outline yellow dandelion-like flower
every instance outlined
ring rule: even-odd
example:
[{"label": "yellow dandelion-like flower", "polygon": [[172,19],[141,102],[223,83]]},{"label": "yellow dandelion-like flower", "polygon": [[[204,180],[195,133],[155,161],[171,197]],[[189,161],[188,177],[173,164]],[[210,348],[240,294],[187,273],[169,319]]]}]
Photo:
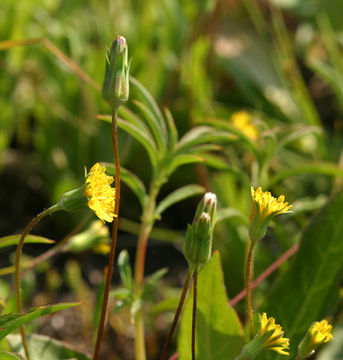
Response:
[{"label": "yellow dandelion-like flower", "polygon": [[231,121],[234,127],[235,127],[243,133],[249,138],[253,140],[255,140],[259,137],[259,133],[257,128],[252,122],[252,117],[248,112],[244,111],[239,111],[234,113],[231,117]]},{"label": "yellow dandelion-like flower", "polygon": [[113,182],[114,178],[105,174],[106,168],[102,166],[97,162],[91,169],[87,177],[86,182],[86,189],[84,194],[88,199],[88,207],[103,221],[112,222],[114,217],[117,217],[114,213],[115,193],[115,189],[110,186]]},{"label": "yellow dandelion-like flower", "polygon": [[268,332],[272,332],[264,343],[265,350],[272,350],[282,355],[289,355],[289,339],[283,337],[284,333],[281,326],[275,323],[275,319],[271,316],[268,320],[266,313],[263,313],[260,317],[260,326],[258,336],[262,337],[262,336]]},{"label": "yellow dandelion-like flower", "polygon": [[313,323],[308,330],[305,336],[298,346],[298,354],[301,358],[305,358],[311,355],[319,345],[327,342],[331,341],[332,337],[331,330],[332,332],[332,326],[325,320],[321,320],[323,321]]},{"label": "yellow dandelion-like flower", "polygon": [[251,195],[253,200],[257,205],[259,210],[260,216],[267,217],[272,215],[276,215],[288,212],[292,207],[289,203],[284,201],[286,196],[281,195],[277,198],[273,197],[269,191],[263,192],[262,188],[258,187],[256,191],[252,186],[251,189]]},{"label": "yellow dandelion-like flower", "polygon": [[311,335],[312,341],[314,345],[319,345],[319,344],[328,342],[332,339],[332,335],[331,333],[332,329],[332,325],[328,324],[327,320],[323,320],[319,322],[314,322],[310,328],[309,331]]}]

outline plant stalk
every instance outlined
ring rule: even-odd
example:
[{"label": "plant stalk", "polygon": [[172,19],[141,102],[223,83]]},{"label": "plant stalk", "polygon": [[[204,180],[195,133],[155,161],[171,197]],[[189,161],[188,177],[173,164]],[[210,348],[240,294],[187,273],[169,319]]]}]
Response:
[{"label": "plant stalk", "polygon": [[170,345],[172,337],[174,333],[179,317],[180,316],[183,305],[186,298],[187,292],[190,286],[190,284],[192,277],[192,273],[193,272],[189,271],[185,282],[179,302],[174,318],[173,322],[163,349],[163,351],[160,360],[165,360],[167,355],[168,349]]},{"label": "plant stalk", "polygon": [[[59,209],[58,205],[54,205],[49,208],[43,211],[30,221],[30,222],[25,228],[21,236],[16,250],[15,265],[15,284],[16,288],[17,308],[17,313],[22,313],[22,304],[21,283],[20,264],[20,260],[25,239],[32,229],[41,219]],[[20,326],[20,332],[23,346],[27,360],[30,360],[30,357],[25,333],[24,326]]]},{"label": "plant stalk", "polygon": [[112,277],[114,264],[115,254],[117,239],[119,216],[120,192],[120,163],[118,142],[117,133],[117,117],[118,115],[117,108],[112,109],[112,139],[114,155],[115,175],[115,189],[116,187],[114,210],[115,216],[113,221],[112,238],[110,253],[109,258],[106,275],[105,287],[102,307],[98,330],[96,343],[93,358],[93,360],[98,360],[99,356],[105,321]]},{"label": "plant stalk", "polygon": [[251,284],[253,268],[254,243],[250,240],[249,241],[249,247],[246,264],[246,279],[245,277],[246,295],[247,293],[246,300],[247,310],[249,323],[250,333],[250,339],[252,339],[254,334],[253,327],[253,316],[252,299],[252,295]]},{"label": "plant stalk", "polygon": [[195,360],[195,354],[196,346],[195,348],[196,334],[196,325],[197,305],[197,298],[198,278],[198,269],[195,269],[193,277],[193,304],[192,323],[192,340],[191,344],[192,350],[192,360]]},{"label": "plant stalk", "polygon": [[[149,195],[149,199],[147,207],[144,209],[142,217],[143,220],[141,226],[137,245],[135,261],[134,281],[135,287],[135,292],[138,297],[141,295],[144,277],[146,253],[149,236],[153,227],[154,219],[153,217],[156,204],[156,198],[160,188],[153,183]],[[135,318],[135,360],[145,360],[146,358],[145,342],[143,312],[142,314],[142,308],[137,311]]]}]

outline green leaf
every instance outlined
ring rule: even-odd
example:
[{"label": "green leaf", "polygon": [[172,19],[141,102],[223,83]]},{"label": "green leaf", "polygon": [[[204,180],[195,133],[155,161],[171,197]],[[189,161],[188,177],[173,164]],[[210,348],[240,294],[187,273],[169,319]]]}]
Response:
[{"label": "green leaf", "polygon": [[[327,309],[327,299],[337,285],[337,280],[343,269],[342,259],[343,255],[343,214],[342,210],[343,204],[343,192],[340,192],[335,198],[321,210],[304,231],[297,254],[290,268],[277,283],[266,302],[259,312],[265,311],[270,316],[275,317],[276,321],[284,328],[285,336],[291,339],[291,348],[290,357],[294,356],[298,344],[312,322],[320,320],[324,317]],[[268,359],[280,359],[274,355]]]},{"label": "green leaf", "polygon": [[163,268],[158,270],[146,278],[143,288],[142,298],[144,298],[150,295],[152,288],[156,287],[157,283],[168,271],[168,269],[167,268]]},{"label": "green leaf", "polygon": [[[5,236],[0,238],[0,248],[1,248],[13,245],[17,245],[20,239],[21,235],[22,234],[15,234],[17,235],[13,235]],[[25,243],[34,243],[51,244],[55,243],[55,241],[44,237],[33,235],[27,235],[25,239]]]},{"label": "green leaf", "polygon": [[[65,360],[69,359],[78,360],[87,360],[91,359],[84,354],[78,352],[62,342],[43,335],[33,335],[27,336],[28,342],[28,346],[31,360]],[[18,352],[23,353],[20,335],[11,335],[6,338],[14,349],[14,350]]]},{"label": "green leaf", "polygon": [[[150,131],[143,120],[125,106],[120,106],[118,112],[119,115],[126,120],[131,123],[136,127],[141,129],[144,132],[150,133]],[[108,117],[109,122],[112,122],[112,118],[110,114]]]},{"label": "green leaf", "polygon": [[170,174],[172,172],[179,167],[183,165],[194,163],[200,163],[205,162],[205,158],[203,156],[188,154],[178,154],[180,155],[175,155],[172,160],[170,165],[169,166],[169,170]]},{"label": "green leaf", "polygon": [[144,115],[147,122],[153,134],[159,149],[162,153],[163,155],[166,151],[167,143],[167,133],[163,131],[162,127],[161,127],[160,123],[154,115],[146,105],[136,100],[133,100],[133,103],[141,110]]},{"label": "green leaf", "polygon": [[26,313],[21,314],[15,313],[11,313],[0,316],[0,340],[22,325],[31,322],[31,321],[47,314],[80,305],[77,301],[73,303],[64,303],[33,308]]},{"label": "green leaf", "polygon": [[168,130],[169,138],[169,152],[173,152],[175,148],[175,146],[178,140],[178,132],[172,115],[168,108],[164,108],[165,116]]},{"label": "green leaf", "polygon": [[[148,153],[151,162],[153,167],[157,167],[157,150],[156,145],[152,136],[149,130],[143,131],[135,125],[123,119],[118,118],[118,127],[124,130],[136,139],[145,148]],[[96,118],[107,121],[107,122],[112,120],[108,117],[108,115],[97,115]]]},{"label": "green leaf", "polygon": [[243,225],[248,225],[248,220],[244,215],[243,213],[236,209],[231,207],[228,207],[224,208],[218,209],[215,221],[216,225],[219,222],[233,218],[237,219],[239,222],[245,224]]},{"label": "green leaf", "polygon": [[157,104],[152,96],[148,91],[138,80],[131,76],[130,77],[130,83],[135,86],[146,101],[147,101],[151,108],[154,114],[159,121],[164,131],[167,132],[165,123],[163,117],[163,116]]},{"label": "green leaf", "polygon": [[20,355],[15,353],[11,353],[6,351],[0,351],[0,359],[3,360],[24,360],[24,358]]},{"label": "green leaf", "polygon": [[[133,173],[125,168],[121,167],[120,171],[121,179],[132,191],[137,197],[142,207],[143,208],[144,208],[148,200],[148,198],[145,186],[143,182]],[[106,172],[110,175],[115,176],[115,168],[114,164],[110,163],[102,163],[104,162],[100,163],[103,164],[106,168]]]},{"label": "green leaf", "polygon": [[[196,360],[233,360],[240,352],[243,346],[244,342],[243,330],[238,317],[234,310],[229,306],[225,288],[223,281],[223,275],[220,263],[220,257],[218,252],[214,252],[211,261],[204,266],[199,275],[198,292],[197,322],[196,327]],[[180,360],[187,360],[191,359],[192,295],[190,296],[186,304],[182,317],[180,333],[178,341],[178,351]]]},{"label": "green leaf", "polygon": [[133,284],[132,273],[129,261],[129,256],[127,250],[122,250],[119,255],[118,260],[118,264],[120,276],[123,284],[126,288],[131,290]]},{"label": "green leaf", "polygon": [[168,195],[161,201],[159,203],[155,211],[155,215],[158,219],[164,211],[168,208],[174,204],[179,202],[187,198],[201,194],[205,193],[205,189],[201,186],[196,184],[191,184],[193,185],[187,185],[178,189],[174,191]]},{"label": "green leaf", "polygon": [[327,162],[313,162],[311,163],[303,164],[303,165],[280,171],[275,176],[271,178],[269,182],[269,186],[290,177],[299,175],[308,174],[318,174],[336,177],[336,176],[343,177],[343,170],[336,165],[332,163]]}]

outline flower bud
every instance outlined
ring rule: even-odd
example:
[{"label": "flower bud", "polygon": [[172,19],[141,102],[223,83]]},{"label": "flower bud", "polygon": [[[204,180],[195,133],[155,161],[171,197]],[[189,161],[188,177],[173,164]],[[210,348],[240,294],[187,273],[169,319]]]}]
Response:
[{"label": "flower bud", "polygon": [[298,347],[298,358],[304,359],[310,356],[320,344],[328,342],[333,338],[331,333],[332,327],[325,319],[320,322],[316,322],[312,323],[305,336],[300,343]]},{"label": "flower bud", "polygon": [[84,194],[85,190],[85,186],[82,186],[78,188],[64,193],[58,203],[58,205],[61,210],[70,211],[74,211],[79,209],[87,205],[88,200],[86,196]]},{"label": "flower bud", "polygon": [[190,267],[198,267],[208,262],[211,256],[212,246],[212,238],[215,220],[217,199],[215,194],[210,193],[206,193],[198,206],[192,225],[188,225],[184,246],[184,254],[188,262]]},{"label": "flower bud", "polygon": [[113,42],[110,50],[107,49],[105,76],[102,89],[102,96],[113,108],[117,108],[123,103],[127,101],[129,96],[129,69],[130,65],[128,61],[128,50],[126,40],[123,36],[118,36]]}]

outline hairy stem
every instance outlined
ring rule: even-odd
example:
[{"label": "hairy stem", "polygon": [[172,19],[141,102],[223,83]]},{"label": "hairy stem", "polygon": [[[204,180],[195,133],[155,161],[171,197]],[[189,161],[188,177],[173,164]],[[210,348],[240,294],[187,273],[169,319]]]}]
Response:
[{"label": "hairy stem", "polygon": [[191,343],[192,351],[192,360],[195,360],[195,345],[196,325],[197,305],[197,297],[198,277],[198,270],[197,268],[194,272],[193,283],[193,304],[192,323],[192,339]]},{"label": "hairy stem", "polygon": [[115,175],[115,185],[116,189],[115,198],[114,210],[115,216],[113,221],[112,238],[110,253],[109,258],[106,275],[105,287],[101,313],[98,330],[95,348],[93,358],[93,360],[98,360],[100,351],[101,343],[104,327],[107,309],[112,276],[113,272],[114,263],[118,229],[119,214],[120,194],[120,163],[118,142],[117,135],[117,109],[113,109],[112,114],[112,138],[114,155]]},{"label": "hairy stem", "polygon": [[254,245],[250,240],[249,245],[249,247],[246,264],[246,279],[245,277],[246,295],[247,293],[246,301],[248,317],[250,332],[250,339],[254,338],[253,337],[253,317],[252,298],[251,281],[253,269],[253,259],[254,249]]},{"label": "hairy stem", "polygon": [[173,322],[163,349],[163,351],[160,360],[165,360],[167,355],[168,349],[170,345],[172,337],[174,333],[179,317],[180,316],[183,305],[186,298],[187,292],[189,288],[192,277],[192,273],[190,270],[189,272],[186,279],[182,292],[176,312],[174,318]]},{"label": "hairy stem", "polygon": [[[15,265],[15,280],[17,303],[17,312],[22,314],[22,304],[21,285],[20,262],[21,256],[24,243],[26,237],[32,229],[41,219],[59,209],[58,205],[53,205],[53,206],[45,210],[40,213],[34,218],[31,221],[25,228],[21,236],[16,250]],[[24,326],[20,326],[20,332],[23,346],[27,360],[31,360],[30,359],[27,342],[25,333]]]}]

